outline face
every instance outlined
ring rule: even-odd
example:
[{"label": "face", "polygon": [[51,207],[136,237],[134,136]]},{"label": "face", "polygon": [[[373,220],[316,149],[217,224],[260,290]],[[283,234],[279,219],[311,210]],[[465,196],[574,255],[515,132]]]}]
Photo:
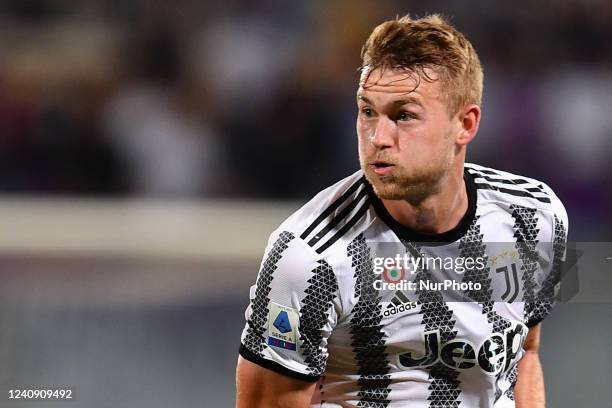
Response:
[{"label": "face", "polygon": [[415,73],[403,70],[385,69],[376,69],[368,75],[363,75],[357,95],[358,112],[357,125],[360,164],[368,180],[381,199],[419,201],[438,191],[441,182],[456,159],[457,149],[455,140],[461,130],[461,122],[456,115],[450,117],[448,109],[440,96],[440,83],[434,71],[427,71],[428,76],[435,80],[431,81],[420,79]]}]

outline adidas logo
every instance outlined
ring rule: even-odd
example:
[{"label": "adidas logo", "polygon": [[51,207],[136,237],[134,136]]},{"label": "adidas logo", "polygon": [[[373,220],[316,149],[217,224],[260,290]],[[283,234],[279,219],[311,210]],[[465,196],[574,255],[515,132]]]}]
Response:
[{"label": "adidas logo", "polygon": [[411,302],[401,291],[397,291],[392,299],[383,310],[383,317],[387,317],[395,315],[412,310],[412,309],[416,308],[417,304],[416,302]]}]

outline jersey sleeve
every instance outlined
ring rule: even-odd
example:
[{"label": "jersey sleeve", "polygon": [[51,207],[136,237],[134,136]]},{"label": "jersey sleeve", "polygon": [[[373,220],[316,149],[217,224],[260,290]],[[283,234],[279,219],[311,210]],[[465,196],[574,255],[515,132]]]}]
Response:
[{"label": "jersey sleeve", "polygon": [[552,211],[550,216],[551,232],[551,236],[550,241],[545,243],[550,255],[551,262],[549,267],[542,271],[537,282],[537,286],[538,290],[533,300],[526,303],[525,307],[526,317],[526,325],[531,328],[544,320],[550,313],[556,301],[563,274],[567,252],[568,215],[562,203],[547,185],[546,187],[551,197],[551,205]]},{"label": "jersey sleeve", "polygon": [[251,362],[285,375],[311,382],[317,381],[325,370],[328,355],[327,342],[336,325],[340,311],[338,281],[331,266],[317,255],[302,239],[287,231],[273,233],[268,243],[255,285],[251,287],[249,305],[245,313],[246,323],[241,338],[240,355]]}]

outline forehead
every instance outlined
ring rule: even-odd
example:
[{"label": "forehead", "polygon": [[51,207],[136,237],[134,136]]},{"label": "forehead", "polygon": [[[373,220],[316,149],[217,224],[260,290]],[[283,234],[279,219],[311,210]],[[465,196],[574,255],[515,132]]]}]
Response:
[{"label": "forehead", "polygon": [[391,97],[404,96],[408,96],[428,100],[439,99],[440,93],[440,83],[439,76],[434,70],[427,68],[424,69],[424,74],[409,70],[402,69],[378,68],[371,71],[366,67],[361,74],[358,92],[358,96],[383,99]]}]

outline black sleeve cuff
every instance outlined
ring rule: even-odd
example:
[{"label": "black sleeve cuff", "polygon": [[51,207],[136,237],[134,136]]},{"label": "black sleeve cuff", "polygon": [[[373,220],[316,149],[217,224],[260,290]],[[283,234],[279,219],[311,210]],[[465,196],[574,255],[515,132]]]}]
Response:
[{"label": "black sleeve cuff", "polygon": [[544,319],[544,317],[541,317],[539,318],[527,321],[526,324],[527,327],[530,328],[531,328],[542,322]]},{"label": "black sleeve cuff", "polygon": [[265,368],[276,372],[280,374],[304,381],[309,382],[315,382],[319,380],[320,376],[315,375],[311,375],[305,374],[291,370],[273,361],[263,358],[252,352],[245,346],[241,344],[239,349],[239,353],[242,357],[251,362]]}]

